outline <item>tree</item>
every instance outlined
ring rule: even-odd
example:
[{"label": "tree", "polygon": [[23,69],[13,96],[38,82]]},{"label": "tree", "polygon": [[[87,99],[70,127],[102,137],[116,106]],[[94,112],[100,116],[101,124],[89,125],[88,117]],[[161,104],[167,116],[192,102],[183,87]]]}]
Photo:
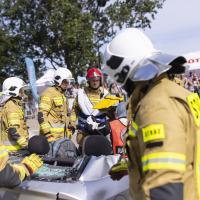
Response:
[{"label": "tree", "polygon": [[97,67],[101,62],[101,54],[100,50],[101,46],[109,41],[118,30],[124,27],[134,26],[143,28],[150,27],[151,20],[154,19],[158,9],[162,8],[164,0],[161,1],[157,0],[117,0],[113,1],[105,0],[43,0],[0,0],[0,26],[1,30],[0,35],[4,41],[1,45],[4,50],[0,60],[7,59],[4,65],[0,67],[14,73],[24,73],[24,58],[28,56],[33,58],[37,67],[37,72],[45,68],[48,60],[53,66],[57,65],[60,66],[67,65],[70,70],[76,74],[83,72],[86,68],[86,63],[90,66],[96,65]]},{"label": "tree", "polygon": [[5,30],[4,32],[1,28],[0,31],[0,70],[1,68],[0,80],[1,84],[2,82],[8,75],[8,74],[13,75],[18,75],[20,74],[20,70],[13,70],[13,66],[18,65],[21,63],[16,60],[15,59],[17,50],[16,46],[15,41],[16,38],[7,36]]}]

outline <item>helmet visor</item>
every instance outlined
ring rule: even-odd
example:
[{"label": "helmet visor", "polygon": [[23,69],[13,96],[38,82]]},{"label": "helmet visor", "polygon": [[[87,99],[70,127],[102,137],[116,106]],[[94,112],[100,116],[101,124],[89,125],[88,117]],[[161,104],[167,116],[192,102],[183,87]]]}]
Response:
[{"label": "helmet visor", "polygon": [[70,84],[75,82],[74,78],[66,78],[68,79],[63,79],[62,82],[63,84],[63,82],[70,85]]},{"label": "helmet visor", "polygon": [[90,81],[96,82],[101,80],[101,77],[99,76],[95,76],[97,77],[88,78],[89,82]]},{"label": "helmet visor", "polygon": [[140,62],[136,68],[131,72],[130,76],[129,76],[132,81],[142,81],[149,80],[167,71],[172,67],[170,64],[172,62],[179,57],[173,55],[165,54],[160,52],[158,53],[153,55],[153,56],[146,58]]}]

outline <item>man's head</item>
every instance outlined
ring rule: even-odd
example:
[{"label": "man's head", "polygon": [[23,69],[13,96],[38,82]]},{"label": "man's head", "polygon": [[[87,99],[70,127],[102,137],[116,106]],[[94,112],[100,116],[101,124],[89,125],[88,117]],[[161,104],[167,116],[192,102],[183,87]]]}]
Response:
[{"label": "man's head", "polygon": [[[122,86],[126,89],[129,87],[126,85],[132,82],[148,81],[160,75],[165,72],[169,71],[172,68],[178,67],[186,62],[185,57],[179,57],[165,54],[155,49],[152,43],[149,39],[144,33],[137,29],[133,28],[127,28],[116,36],[108,45],[105,51],[104,58],[104,67],[103,71],[112,77],[116,82],[118,84]],[[179,74],[184,72],[180,70]]]},{"label": "man's head", "polygon": [[71,80],[73,80],[72,74],[71,71],[66,68],[59,67],[56,71],[55,73],[54,80],[55,84],[60,87],[63,91],[65,91],[69,85]]},{"label": "man's head", "polygon": [[90,87],[91,88],[95,90],[99,88],[102,84],[102,80],[103,76],[102,72],[98,69],[96,68],[92,68],[88,70],[87,73],[86,78]]}]

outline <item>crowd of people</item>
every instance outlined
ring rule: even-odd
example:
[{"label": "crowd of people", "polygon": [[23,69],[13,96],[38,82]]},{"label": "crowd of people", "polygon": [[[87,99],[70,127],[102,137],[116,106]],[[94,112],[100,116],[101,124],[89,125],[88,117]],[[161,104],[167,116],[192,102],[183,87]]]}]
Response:
[{"label": "crowd of people", "polygon": [[184,75],[176,75],[175,80],[178,84],[182,86],[192,92],[193,92],[197,93],[200,97],[200,77],[198,73],[194,72],[190,72]]},{"label": "crowd of people", "polygon": [[[183,56],[174,56],[156,50],[147,36],[139,30],[134,28],[127,28],[115,37],[106,48],[104,56],[104,72],[110,76],[115,82],[106,85],[102,71],[97,68],[90,68],[86,74],[87,85],[82,88],[75,88],[70,83],[74,75],[66,68],[58,68],[55,73],[54,85],[46,89],[40,96],[38,112],[38,120],[40,127],[40,133],[49,145],[45,153],[53,152],[57,142],[66,138],[68,143],[73,143],[70,139],[76,129],[77,135],[76,140],[79,146],[77,153],[82,155],[84,141],[89,137],[98,134],[110,140],[114,153],[122,155],[122,159],[110,169],[109,173],[112,180],[119,180],[125,175],[129,175],[130,196],[135,200],[181,200],[188,199],[195,200],[200,198],[200,167],[200,151],[199,134],[200,120],[199,79],[196,73],[190,73],[184,76],[186,60]],[[1,112],[1,120],[0,173],[0,186],[9,186],[9,182],[16,185],[43,164],[41,158],[34,154],[24,158],[20,164],[12,165],[8,163],[8,154],[25,149],[29,146],[28,128],[24,119],[22,105],[24,81],[16,77],[10,77],[3,82],[3,108]],[[9,176],[16,177],[14,182]]]}]

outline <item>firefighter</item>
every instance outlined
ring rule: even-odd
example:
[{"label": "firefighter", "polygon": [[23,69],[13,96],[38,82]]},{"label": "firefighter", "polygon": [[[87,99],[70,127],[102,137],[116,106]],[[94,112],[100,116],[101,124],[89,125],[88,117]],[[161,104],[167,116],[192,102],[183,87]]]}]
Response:
[{"label": "firefighter", "polygon": [[16,186],[20,184],[25,178],[26,177],[32,174],[38,170],[43,164],[42,159],[41,161],[40,157],[35,154],[33,154],[24,158],[20,164],[9,164],[8,159],[9,159],[8,152],[5,146],[1,144],[0,145],[0,187],[7,187],[11,188]]},{"label": "firefighter", "polygon": [[23,80],[17,77],[11,77],[4,80],[3,85],[3,97],[1,103],[3,106],[1,114],[2,126],[1,140],[4,145],[9,152],[16,151],[26,148],[28,144],[28,128],[27,128],[24,116],[24,111],[22,101],[22,99],[24,95],[23,88],[25,84]]},{"label": "firefighter", "polygon": [[198,95],[190,92],[169,79],[170,75],[175,74],[184,73],[186,60],[184,57],[179,57],[166,54],[156,50],[150,40],[140,30],[133,28],[128,28],[117,35],[106,48],[104,57],[105,61],[105,70],[119,85],[123,86],[130,96],[128,112],[128,116],[131,121],[126,142],[127,151],[129,159],[128,167],[129,173],[130,194],[134,200],[156,200],[160,199],[165,200],[193,200],[200,199],[200,167],[200,101]]},{"label": "firefighter", "polygon": [[[78,123],[77,126],[78,130],[77,137],[77,142],[79,145],[79,149],[81,149],[83,141],[83,140],[92,130],[89,130],[89,126],[93,128],[90,128],[94,130],[94,129],[98,128],[98,124],[101,123],[106,123],[107,119],[105,113],[103,113],[97,109],[93,109],[93,106],[109,93],[109,92],[102,87],[103,81],[103,75],[101,71],[97,68],[90,68],[87,72],[86,78],[89,85],[82,89],[78,90],[77,96],[74,102],[73,109],[73,115],[75,112],[75,119],[78,119]],[[71,121],[71,125],[75,126],[73,121]]]},{"label": "firefighter", "polygon": [[40,130],[41,134],[45,135],[48,140],[48,142],[53,142],[63,138],[67,136],[67,115],[68,105],[67,100],[65,94],[65,92],[70,83],[70,82],[73,78],[72,77],[72,73],[67,68],[63,68],[61,67],[56,70],[54,78],[54,82],[55,84],[51,87],[47,88],[42,94],[40,98],[38,117],[38,121],[40,125]]}]

